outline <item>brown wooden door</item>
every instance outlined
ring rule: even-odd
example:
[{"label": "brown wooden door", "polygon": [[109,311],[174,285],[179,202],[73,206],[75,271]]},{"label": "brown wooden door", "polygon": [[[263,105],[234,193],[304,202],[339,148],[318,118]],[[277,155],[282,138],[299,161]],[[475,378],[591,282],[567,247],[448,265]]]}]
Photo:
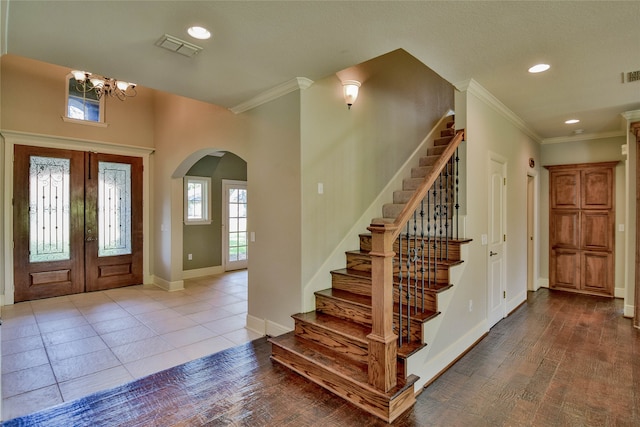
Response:
[{"label": "brown wooden door", "polygon": [[142,159],[133,157],[91,153],[87,153],[86,160],[85,256],[86,280],[86,291],[102,290],[142,283]]},{"label": "brown wooden door", "polygon": [[613,168],[617,162],[606,163],[550,166],[546,167],[550,170],[550,226],[549,232],[550,248],[550,288],[570,290],[579,292],[613,296],[614,290],[614,240],[615,214]]},{"label": "brown wooden door", "polygon": [[14,155],[14,272],[15,302],[83,292],[84,287],[84,152],[15,145]]},{"label": "brown wooden door", "polygon": [[[142,162],[140,158],[89,153],[78,151],[22,146],[14,146],[14,268],[15,302],[44,298],[142,283]],[[130,213],[130,220],[123,220],[123,213]],[[130,177],[123,178],[128,172]]]}]

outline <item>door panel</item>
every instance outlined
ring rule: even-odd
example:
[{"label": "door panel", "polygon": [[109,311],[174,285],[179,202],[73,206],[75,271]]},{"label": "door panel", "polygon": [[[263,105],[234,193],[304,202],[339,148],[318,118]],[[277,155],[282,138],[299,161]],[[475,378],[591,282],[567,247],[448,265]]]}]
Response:
[{"label": "door panel", "polygon": [[[17,302],[142,283],[142,158],[87,153],[79,151],[15,145],[14,150],[14,301]],[[132,172],[122,192],[114,184],[120,171],[99,173],[104,164],[124,165]],[[127,205],[132,220],[120,222],[122,209]],[[100,251],[98,241],[103,243]]]},{"label": "door panel", "polygon": [[581,268],[580,267],[580,252],[575,250],[557,249],[552,251],[552,255],[550,261],[550,287],[555,288],[559,287],[573,289],[579,289],[580,277]]},{"label": "door panel", "polygon": [[571,248],[575,249],[579,248],[580,244],[579,234],[580,230],[580,212],[578,211],[568,210],[570,211],[555,211],[551,213],[550,225],[551,231],[550,241],[552,242],[552,248],[562,247],[563,248]]},{"label": "door panel", "polygon": [[601,252],[583,252],[582,257],[582,273],[584,290],[602,293],[610,295],[609,283],[613,283],[613,258],[612,254]]},{"label": "door panel", "polygon": [[101,290],[142,283],[142,159],[132,157],[87,153],[85,234],[86,291]]},{"label": "door panel", "polygon": [[492,159],[491,162],[490,189],[489,236],[488,243],[489,248],[488,271],[489,294],[488,309],[488,319],[490,327],[506,316],[506,305],[505,294],[506,290],[505,273],[505,236],[506,232],[505,203],[505,164]]},{"label": "door panel", "polygon": [[81,292],[84,288],[83,224],[84,210],[84,153],[75,151],[23,146],[15,145],[14,150],[14,272],[15,302],[44,298]]},{"label": "door panel", "polygon": [[583,211],[582,216],[582,249],[609,251],[613,246],[613,237],[611,232],[615,226],[612,215],[609,211]]},{"label": "door panel", "polygon": [[247,207],[247,190],[245,181],[223,180],[223,194],[224,200],[223,207],[225,222],[223,241],[224,261],[225,271],[247,268],[248,262],[248,240]]},{"label": "door panel", "polygon": [[555,209],[559,208],[566,209],[580,209],[580,171],[552,171],[550,179],[556,184],[551,189],[551,208]]},{"label": "door panel", "polygon": [[598,168],[582,170],[582,209],[611,209],[613,206],[613,193],[611,189],[613,186],[613,171],[610,167],[606,169]]}]

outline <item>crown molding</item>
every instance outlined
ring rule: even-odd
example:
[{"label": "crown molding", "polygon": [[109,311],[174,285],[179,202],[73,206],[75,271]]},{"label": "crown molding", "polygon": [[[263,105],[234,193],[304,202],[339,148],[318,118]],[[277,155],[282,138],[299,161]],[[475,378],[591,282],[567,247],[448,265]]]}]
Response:
[{"label": "crown molding", "polygon": [[306,89],[312,85],[315,82],[305,77],[296,77],[286,82],[276,86],[242,103],[230,108],[233,113],[238,114],[249,110],[297,90],[301,90]]},{"label": "crown molding", "polygon": [[546,138],[542,140],[541,144],[545,145],[552,144],[570,142],[583,141],[601,139],[611,138],[618,137],[625,137],[625,131],[610,131],[612,132],[607,132],[587,134],[582,134],[567,136],[560,137]]},{"label": "crown molding", "polygon": [[628,111],[621,114],[628,122],[640,121],[640,110],[631,110],[633,111]]},{"label": "crown molding", "polygon": [[492,94],[473,79],[469,79],[455,84],[456,89],[463,92],[466,91],[474,95],[501,115],[519,129],[538,143],[542,143],[542,139],[538,134],[528,127],[526,123]]}]

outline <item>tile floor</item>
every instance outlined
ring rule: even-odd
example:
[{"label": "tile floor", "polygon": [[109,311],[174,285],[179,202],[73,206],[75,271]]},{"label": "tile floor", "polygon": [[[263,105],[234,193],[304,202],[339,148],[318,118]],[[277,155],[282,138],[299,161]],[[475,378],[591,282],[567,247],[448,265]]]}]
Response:
[{"label": "tile floor", "polygon": [[113,387],[167,368],[258,338],[258,334],[245,329],[247,309],[247,271],[243,270],[209,277],[185,280],[185,289],[181,291],[167,292],[152,285],[143,285],[20,303],[2,307],[2,418],[6,420],[42,409],[104,389]]}]

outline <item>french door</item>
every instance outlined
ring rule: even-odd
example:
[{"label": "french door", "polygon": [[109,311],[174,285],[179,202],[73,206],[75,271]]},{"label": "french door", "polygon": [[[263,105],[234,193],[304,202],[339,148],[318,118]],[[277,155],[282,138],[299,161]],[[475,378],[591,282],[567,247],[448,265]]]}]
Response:
[{"label": "french door", "polygon": [[17,145],[14,149],[14,268],[15,302],[100,290],[142,283],[142,158]]},{"label": "french door", "polygon": [[247,268],[248,261],[247,200],[246,181],[223,180],[223,216],[224,220],[223,235],[225,271]]}]

